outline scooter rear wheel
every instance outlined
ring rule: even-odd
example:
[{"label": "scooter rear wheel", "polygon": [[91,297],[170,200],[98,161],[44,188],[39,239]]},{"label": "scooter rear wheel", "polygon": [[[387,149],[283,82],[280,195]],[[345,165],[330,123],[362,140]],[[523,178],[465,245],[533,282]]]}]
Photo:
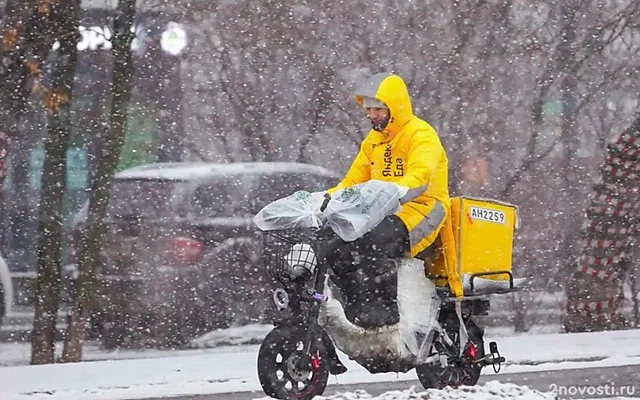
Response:
[{"label": "scooter rear wheel", "polygon": [[[470,360],[459,359],[457,355],[450,358],[448,363],[445,367],[439,364],[429,364],[416,366],[416,371],[419,381],[425,389],[433,388],[436,389],[441,389],[445,387],[472,386],[478,383],[482,368],[482,364],[478,363],[471,363]],[[483,332],[475,323],[471,322],[467,328],[468,336],[468,340],[476,346],[476,352],[475,361],[484,358],[485,354],[483,336]],[[449,336],[457,343],[459,342],[458,331],[449,331]]]},{"label": "scooter rear wheel", "polygon": [[259,381],[266,395],[279,399],[286,400],[309,400],[323,393],[326,387],[329,376],[329,367],[327,353],[320,340],[313,341],[308,352],[307,333],[301,328],[280,325],[272,330],[264,339],[259,350],[257,364]]}]

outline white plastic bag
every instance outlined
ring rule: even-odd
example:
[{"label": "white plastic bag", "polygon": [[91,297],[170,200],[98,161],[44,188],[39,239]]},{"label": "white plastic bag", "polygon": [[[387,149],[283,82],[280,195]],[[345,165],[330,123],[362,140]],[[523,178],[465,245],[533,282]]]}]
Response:
[{"label": "white plastic bag", "polygon": [[324,198],[324,192],[316,192],[298,191],[291,195],[274,201],[262,208],[254,217],[254,221],[259,229],[266,231],[271,230],[301,228],[318,228],[323,224],[318,217],[316,211],[321,205]]},{"label": "white plastic bag", "polygon": [[398,298],[399,323],[372,329],[366,329],[350,322],[346,317],[343,306],[334,296],[335,286],[332,291],[325,282],[325,292],[328,296],[328,300],[322,304],[319,322],[331,337],[337,348],[353,359],[383,358],[391,362],[396,362],[417,364],[424,363],[430,352],[434,330],[438,325],[438,318],[441,301],[437,295],[434,283],[424,275],[424,263],[416,259],[402,259],[398,266]]},{"label": "white plastic bag", "polygon": [[408,190],[394,183],[376,180],[371,180],[351,187],[339,190],[332,194],[331,198],[323,217],[336,234],[346,241],[352,241],[362,236],[374,228],[387,216],[400,210],[400,199]]},{"label": "white plastic bag", "polygon": [[325,221],[336,234],[346,241],[352,241],[362,236],[374,228],[387,216],[397,212],[400,208],[400,198],[406,194],[407,189],[392,182],[387,182],[376,180],[372,180],[334,192],[324,212],[318,211],[324,200],[324,192],[312,192],[300,191],[266,205],[253,219],[260,230],[270,230],[300,228],[319,228]]}]

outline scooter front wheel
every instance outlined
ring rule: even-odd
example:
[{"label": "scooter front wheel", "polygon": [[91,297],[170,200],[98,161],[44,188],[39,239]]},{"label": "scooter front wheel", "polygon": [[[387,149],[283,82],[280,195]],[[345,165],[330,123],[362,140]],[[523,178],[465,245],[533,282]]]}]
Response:
[{"label": "scooter front wheel", "polygon": [[329,366],[327,354],[321,340],[313,340],[309,347],[306,331],[298,327],[280,325],[272,330],[264,339],[259,350],[257,364],[259,381],[266,395],[279,399],[286,400],[310,400],[324,392],[329,378]]}]

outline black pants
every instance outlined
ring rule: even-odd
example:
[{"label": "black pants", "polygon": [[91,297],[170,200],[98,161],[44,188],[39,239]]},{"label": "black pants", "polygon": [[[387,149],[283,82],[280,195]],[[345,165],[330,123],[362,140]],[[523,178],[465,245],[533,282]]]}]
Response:
[{"label": "black pants", "polygon": [[386,217],[372,230],[353,242],[347,242],[339,240],[337,244],[327,251],[325,258],[333,270],[334,274],[339,275],[350,272],[365,264],[372,261],[374,262],[380,259],[397,259],[406,256],[410,248],[409,234],[406,227],[399,217],[392,215]]},{"label": "black pants", "polygon": [[409,234],[403,222],[395,214],[387,217],[378,225],[374,229],[353,242],[346,242],[339,240],[325,252],[324,257],[332,272],[331,279],[339,287],[342,297],[342,302],[347,318],[352,322],[365,327],[375,327],[394,324],[400,321],[397,306],[397,274],[396,259],[406,256],[410,248]]}]

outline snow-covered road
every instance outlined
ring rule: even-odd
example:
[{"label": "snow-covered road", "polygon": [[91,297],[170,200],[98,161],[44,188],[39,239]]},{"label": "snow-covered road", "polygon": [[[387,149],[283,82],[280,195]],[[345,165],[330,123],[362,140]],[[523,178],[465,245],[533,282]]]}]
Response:
[{"label": "snow-covered road", "polygon": [[[0,368],[0,400],[45,399],[53,400],[66,399],[100,400],[111,399],[134,399],[254,391],[261,390],[254,370],[258,345],[231,346],[209,349],[195,349],[171,352],[153,351],[126,351],[106,353],[94,348],[88,348],[86,360],[102,360],[90,362],[36,366],[25,365],[29,354],[28,344],[0,344],[0,363],[15,365]],[[571,334],[546,334],[499,337],[488,332],[486,340],[496,340],[509,363],[503,367],[502,373],[554,371],[590,367],[604,367],[632,365],[640,369],[640,330]],[[344,384],[356,384],[365,389],[370,383],[383,381],[398,382],[407,385],[415,381],[415,373],[372,375],[355,363],[345,360],[349,368],[349,372],[330,382]],[[254,326],[225,332],[228,341],[253,342],[252,335],[262,336],[266,327]],[[485,374],[493,374],[490,369],[485,369]],[[488,387],[490,392],[496,388]]]}]

